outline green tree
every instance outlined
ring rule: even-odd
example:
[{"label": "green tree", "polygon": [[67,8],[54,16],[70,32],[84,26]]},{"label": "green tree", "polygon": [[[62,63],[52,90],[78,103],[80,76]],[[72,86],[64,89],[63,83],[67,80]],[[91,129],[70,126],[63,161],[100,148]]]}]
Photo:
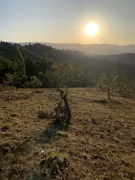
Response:
[{"label": "green tree", "polygon": [[3,81],[5,78],[5,74],[8,73],[13,73],[15,68],[15,63],[12,61],[8,59],[4,58],[1,56],[0,57],[0,83],[3,83]]},{"label": "green tree", "polygon": [[5,76],[6,81],[9,82],[10,85],[14,85],[14,74],[6,73]]},{"label": "green tree", "polygon": [[44,54],[41,60],[37,62],[36,63],[37,71],[40,72],[44,72],[42,73],[46,74],[46,72],[50,70],[54,62],[54,60],[52,60],[52,59],[48,57],[48,54]]},{"label": "green tree", "polygon": [[26,73],[26,68],[25,61],[18,46],[15,46],[15,51],[14,60],[16,64],[15,72],[14,76],[15,74],[15,78],[17,78],[17,84],[15,85],[19,86],[25,82],[27,78]]},{"label": "green tree", "polygon": [[122,72],[120,72],[117,77],[116,85],[117,87],[117,92],[120,96],[125,97],[132,97],[134,96],[135,88],[135,81],[134,79],[130,79],[125,76]]},{"label": "green tree", "polygon": [[111,93],[113,93],[116,86],[117,76],[118,75],[114,75],[114,74],[110,72],[110,73],[105,74],[101,74],[98,79],[97,82],[97,86],[103,91],[107,92],[107,96],[109,101],[111,100]]},{"label": "green tree", "polygon": [[5,77],[6,81],[8,81],[10,85],[14,86],[18,88],[21,87],[22,84],[21,83],[22,79],[19,73],[15,72],[13,73],[15,74],[6,73]]},{"label": "green tree", "polygon": [[28,58],[25,60],[26,72],[27,76],[29,77],[37,74],[37,68],[36,64],[32,59]]},{"label": "green tree", "polygon": [[74,67],[70,65],[67,63],[61,63],[57,64],[54,64],[51,69],[51,70],[47,72],[47,76],[49,79],[50,85],[56,87],[62,88],[69,87],[72,83],[74,79],[75,75],[75,71]]},{"label": "green tree", "polygon": [[42,87],[42,84],[40,80],[35,76],[31,76],[30,78],[29,87],[33,88],[37,88]]}]

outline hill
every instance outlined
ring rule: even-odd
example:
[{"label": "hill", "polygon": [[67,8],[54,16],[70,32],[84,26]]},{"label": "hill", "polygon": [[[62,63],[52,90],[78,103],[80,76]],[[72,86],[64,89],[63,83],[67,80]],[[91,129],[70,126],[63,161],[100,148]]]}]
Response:
[{"label": "hill", "polygon": [[[74,65],[86,68],[97,74],[108,71],[108,70],[117,69],[121,69],[127,76],[131,77],[135,77],[135,70],[134,72],[135,66],[135,54],[133,53],[127,53],[111,55],[96,55],[90,56],[85,54],[80,51],[68,50],[64,50],[65,46],[63,46],[63,50],[59,50],[43,44],[36,43],[36,44],[23,45],[19,45],[20,49],[22,53],[25,58],[29,58],[33,61],[38,61],[42,59],[43,55],[47,53],[49,58],[53,59],[57,62],[65,62],[65,61]],[[2,56],[9,59],[13,59],[13,55],[14,53],[13,49],[14,45],[13,44],[1,42],[0,45],[0,52]]]},{"label": "hill", "polygon": [[[41,42],[40,44],[45,44],[52,47],[56,49],[61,49],[59,50],[65,49],[75,51],[80,51],[86,54],[87,55],[93,56],[94,55],[110,55],[110,54],[114,55],[116,54],[135,53],[135,45],[121,45],[105,44],[86,44],[70,43],[45,43]],[[29,44],[28,42],[24,43],[19,43],[24,46]],[[34,42],[30,44],[36,44]]]},{"label": "hill", "polygon": [[118,45],[104,44],[77,44],[71,43],[73,44],[59,43],[45,43],[48,45],[52,46],[53,48],[60,49],[67,49],[72,50],[81,51],[88,55],[105,55],[116,54],[131,53],[135,53],[135,45],[128,45],[122,46]]}]

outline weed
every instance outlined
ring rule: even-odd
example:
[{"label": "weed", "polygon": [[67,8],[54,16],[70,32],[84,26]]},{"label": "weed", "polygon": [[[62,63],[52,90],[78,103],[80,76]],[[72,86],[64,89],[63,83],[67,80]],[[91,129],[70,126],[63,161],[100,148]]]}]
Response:
[{"label": "weed", "polygon": [[[69,155],[66,153],[53,153],[49,154],[46,158],[47,159],[42,160],[40,164],[40,166],[43,172],[44,169],[44,173],[47,174],[49,176],[56,176],[62,173],[60,172],[64,170],[64,168],[65,168],[69,166],[69,163],[70,165],[68,158],[69,160]],[[47,170],[46,173],[45,173],[45,170]]]}]

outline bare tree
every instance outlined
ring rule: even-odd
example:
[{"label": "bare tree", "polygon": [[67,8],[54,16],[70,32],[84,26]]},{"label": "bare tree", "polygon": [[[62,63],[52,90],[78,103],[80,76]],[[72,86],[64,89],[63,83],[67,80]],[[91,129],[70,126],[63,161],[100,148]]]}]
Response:
[{"label": "bare tree", "polygon": [[60,94],[60,101],[58,105],[55,109],[56,117],[58,121],[59,119],[61,123],[64,124],[68,125],[70,124],[71,114],[71,110],[69,105],[67,96],[68,94],[68,89],[67,87],[65,91],[59,88],[57,88],[57,92],[58,90]]}]

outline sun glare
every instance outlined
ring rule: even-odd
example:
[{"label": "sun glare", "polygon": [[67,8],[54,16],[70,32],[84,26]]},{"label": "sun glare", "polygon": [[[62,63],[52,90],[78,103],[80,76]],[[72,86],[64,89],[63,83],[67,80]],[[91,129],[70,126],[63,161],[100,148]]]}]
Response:
[{"label": "sun glare", "polygon": [[91,22],[92,23],[88,23],[84,28],[84,32],[86,36],[87,35],[89,37],[95,37],[99,31],[99,27],[97,23]]}]

